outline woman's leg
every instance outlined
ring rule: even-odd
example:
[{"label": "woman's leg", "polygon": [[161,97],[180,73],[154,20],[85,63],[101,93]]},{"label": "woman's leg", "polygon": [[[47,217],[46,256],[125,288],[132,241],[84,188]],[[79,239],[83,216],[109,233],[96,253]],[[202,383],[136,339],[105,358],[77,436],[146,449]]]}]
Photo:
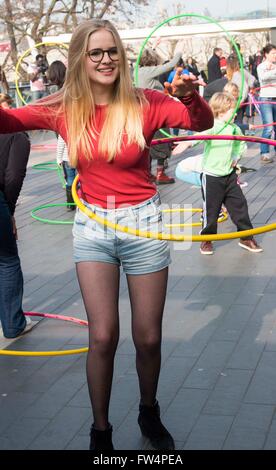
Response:
[{"label": "woman's leg", "polygon": [[118,343],[119,335],[118,299],[119,287],[119,268],[116,264],[96,262],[79,262],[76,266],[79,283],[88,318],[89,328],[89,351],[87,357],[87,376],[89,392],[94,416],[94,428],[100,430],[104,430],[108,428],[108,413],[112,383],[114,357]]},{"label": "woman's leg", "polygon": [[132,330],[133,338],[136,349],[136,365],[138,374],[141,398],[139,408],[138,424],[139,424],[142,434],[149,439],[154,449],[161,450],[173,450],[175,447],[173,438],[160,419],[160,410],[156,395],[160,370],[161,357],[162,320],[165,301],[168,275],[168,267],[157,272],[143,275],[127,275],[132,312]]},{"label": "woman's leg", "polygon": [[160,370],[161,360],[161,356],[162,320],[166,294],[168,273],[168,267],[160,271],[143,275],[127,275],[132,314],[132,333],[134,342],[136,349],[136,364],[139,381],[141,399],[141,403],[145,405],[151,406],[155,400]]}]

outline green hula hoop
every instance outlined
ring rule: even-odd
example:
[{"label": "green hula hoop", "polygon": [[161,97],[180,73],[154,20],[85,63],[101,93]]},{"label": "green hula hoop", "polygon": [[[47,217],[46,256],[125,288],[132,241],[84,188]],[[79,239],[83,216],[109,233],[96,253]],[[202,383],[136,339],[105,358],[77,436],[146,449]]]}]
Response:
[{"label": "green hula hoop", "polygon": [[[135,86],[138,86],[138,71],[141,58],[144,49],[146,45],[151,37],[159,28],[175,19],[186,17],[193,17],[203,19],[210,23],[215,24],[225,33],[227,37],[230,41],[234,48],[238,58],[242,77],[242,80],[239,94],[235,109],[231,117],[230,118],[219,131],[218,134],[223,131],[227,125],[231,122],[235,115],[240,105],[242,99],[242,95],[244,86],[244,70],[243,61],[239,50],[233,38],[228,31],[215,20],[207,16],[191,13],[186,13],[177,15],[171,17],[158,24],[150,33],[147,37],[142,44],[137,60],[135,64],[134,75],[134,80]],[[161,133],[167,137],[175,138],[162,129],[160,129]]]},{"label": "green hula hoop", "polygon": [[59,179],[63,189],[66,187],[66,183],[62,170],[58,164],[54,161],[48,161],[50,162],[46,162],[33,165],[32,168],[36,170],[47,171],[57,171]]},{"label": "green hula hoop", "polygon": [[48,161],[50,162],[46,162],[32,165],[32,168],[36,170],[49,171],[56,171],[58,166],[56,162],[54,161]]},{"label": "green hula hoop", "polygon": [[74,203],[57,203],[51,204],[53,203],[49,204],[41,205],[35,208],[31,211],[31,217],[41,222],[54,225],[72,225],[74,221],[70,220],[66,221],[49,219],[40,217],[34,214],[37,212],[41,210],[53,207],[61,207],[76,206],[76,204]]}]

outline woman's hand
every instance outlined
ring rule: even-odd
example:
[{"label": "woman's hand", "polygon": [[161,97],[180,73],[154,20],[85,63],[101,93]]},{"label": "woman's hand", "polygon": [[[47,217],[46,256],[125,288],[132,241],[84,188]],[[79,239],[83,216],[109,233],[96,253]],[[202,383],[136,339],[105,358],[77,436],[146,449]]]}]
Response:
[{"label": "woman's hand", "polygon": [[206,86],[205,82],[201,79],[197,79],[196,76],[191,73],[188,75],[182,73],[183,70],[180,66],[176,71],[175,75],[171,84],[167,82],[164,83],[165,91],[166,93],[179,98],[189,96],[194,93],[197,85]]}]

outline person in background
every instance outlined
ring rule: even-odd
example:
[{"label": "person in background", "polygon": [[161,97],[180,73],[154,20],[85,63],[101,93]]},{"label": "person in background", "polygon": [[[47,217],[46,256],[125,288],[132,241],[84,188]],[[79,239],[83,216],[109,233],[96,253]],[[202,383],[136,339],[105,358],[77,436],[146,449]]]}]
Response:
[{"label": "person in background", "polygon": [[27,71],[29,76],[30,82],[30,88],[32,96],[32,101],[38,100],[38,99],[42,98],[47,95],[47,91],[46,87],[47,79],[46,72],[48,69],[48,63],[45,55],[37,54],[35,59],[35,63],[29,65]]},{"label": "person in background", "polygon": [[[153,89],[163,92],[164,88],[159,79],[161,75],[168,73],[182,60],[181,53],[176,53],[174,57],[168,62],[162,64],[162,59],[154,49],[144,49],[140,62],[140,66],[138,72],[138,87]],[[152,146],[150,150],[150,177],[157,185],[162,184],[171,184],[175,182],[174,178],[168,176],[165,171],[168,167],[168,160],[171,156],[172,144],[166,143]],[[157,160],[157,164],[156,177],[151,173],[152,160]],[[158,130],[153,138],[159,139],[165,136]],[[168,127],[165,131],[169,133]]]},{"label": "person in background", "polygon": [[[74,201],[72,195],[72,186],[74,179],[76,175],[76,170],[70,166],[67,146],[65,142],[61,136],[57,134],[58,140],[57,145],[56,156],[57,164],[62,167],[66,184],[66,196],[67,206],[68,210],[73,211],[75,210],[75,206]],[[58,60],[51,63],[47,72],[48,86],[48,90],[50,94],[54,93],[60,90],[64,83],[66,75],[66,66],[62,61]]]},{"label": "person in background", "polygon": [[263,59],[263,55],[261,51],[259,50],[252,56],[251,54],[249,57],[249,72],[255,77],[257,84],[256,86],[259,87],[259,81],[257,71],[257,67],[262,63]]},{"label": "person in background", "polygon": [[[268,104],[259,104],[263,123],[264,125],[276,122],[276,80],[276,46],[272,44],[267,44],[263,49],[264,60],[257,68],[257,72],[261,88],[260,91],[260,101],[266,101]],[[261,159],[261,163],[265,164],[267,163],[271,163],[275,160],[270,154],[268,145],[262,142],[260,147]],[[271,139],[273,134],[276,140],[276,125],[274,124],[263,128],[262,137],[265,138]],[[276,147],[274,147],[274,151],[276,154]]]},{"label": "person in background", "polygon": [[0,106],[4,109],[10,109],[12,105],[13,101],[10,95],[4,93],[0,93]]},{"label": "person in background", "polygon": [[59,60],[55,60],[57,61],[52,62],[49,67],[46,74],[47,76],[48,89],[49,93],[50,94],[54,93],[62,88],[63,84],[64,84],[66,72],[66,68],[65,64],[61,61]]},{"label": "person in background", "polygon": [[[251,230],[253,227],[249,217],[247,203],[240,186],[237,182],[236,166],[246,148],[245,142],[241,141],[231,141],[209,140],[204,143],[204,152],[202,158],[202,164],[201,183],[203,202],[203,218],[201,235],[209,235],[217,233],[217,221],[223,203],[227,210],[238,231]],[[226,124],[233,114],[236,102],[232,95],[226,92],[220,92],[213,95],[209,103],[214,115],[215,120],[212,128],[203,133],[213,135],[220,133],[222,135],[242,135],[240,128],[233,123]],[[263,251],[252,236],[248,236],[240,239],[239,244],[240,247],[254,253],[258,253]],[[201,254],[206,255],[213,255],[213,245],[211,241],[205,241],[201,243],[200,250]],[[178,143],[173,152],[175,155],[194,145],[189,142]],[[198,167],[200,162],[196,162]]]},{"label": "person in background", "polygon": [[222,78],[222,75],[220,67],[220,58],[221,58],[223,54],[223,50],[221,48],[217,47],[213,49],[213,55],[209,60],[207,65],[208,73],[208,84],[218,79]]},{"label": "person in background", "polygon": [[76,169],[71,167],[66,144],[62,137],[58,134],[58,140],[57,145],[56,156],[57,164],[62,167],[66,184],[65,191],[66,189],[66,194],[67,208],[70,212],[75,210],[75,205],[72,194],[72,185],[76,175]]},{"label": "person in background", "polygon": [[[31,321],[29,317],[25,317],[22,306],[23,294],[23,277],[20,260],[17,247],[17,231],[15,218],[14,216],[16,203],[25,177],[27,164],[30,151],[30,142],[28,136],[24,131],[19,133],[0,135],[0,318],[2,327],[0,333],[6,338],[15,338],[29,331],[35,323]],[[12,101],[10,95],[0,94],[0,109],[7,109],[11,107]]]},{"label": "person in background", "polygon": [[188,68],[185,67],[185,64],[182,58],[178,61],[178,62],[174,68],[169,74],[166,81],[165,79],[163,84],[167,82],[170,83],[172,83],[173,80],[177,70],[180,66],[182,69],[181,75],[182,74],[190,75],[188,74],[190,73],[188,69]]},{"label": "person in background", "polygon": [[[229,55],[226,62],[227,62],[226,75],[227,79],[238,86],[239,90],[241,90],[242,84],[242,79],[244,75],[244,81],[242,91],[241,104],[247,100],[249,90],[255,85],[255,77],[249,73],[245,68],[242,73],[240,69],[239,61],[236,55]],[[242,107],[243,112],[244,114],[244,107]]]},{"label": "person in background", "polygon": [[[249,131],[254,129],[254,126],[250,124],[243,123],[242,119],[243,117],[243,113],[241,108],[239,108],[236,113],[236,115],[234,118],[234,122],[241,130],[243,134],[244,134]],[[228,81],[225,86],[224,85],[223,91],[230,93],[234,98],[237,102],[239,95],[239,87],[234,83],[230,81]]]},{"label": "person in background", "polygon": [[222,77],[226,75],[227,67],[227,61],[225,57],[221,57],[220,60],[220,68],[222,76]]},{"label": "person in background", "polygon": [[190,56],[187,60],[186,62],[186,66],[187,70],[191,73],[197,78],[199,77],[200,73],[197,66],[197,61]]}]

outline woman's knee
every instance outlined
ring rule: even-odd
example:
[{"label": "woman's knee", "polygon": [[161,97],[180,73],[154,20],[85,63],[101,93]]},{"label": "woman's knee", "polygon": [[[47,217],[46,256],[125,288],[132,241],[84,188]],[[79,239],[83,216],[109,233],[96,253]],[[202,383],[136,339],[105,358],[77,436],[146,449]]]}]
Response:
[{"label": "woman's knee", "polygon": [[161,335],[157,334],[147,335],[146,334],[138,338],[134,338],[134,342],[136,349],[137,353],[149,355],[159,351],[161,346]]},{"label": "woman's knee", "polygon": [[105,332],[92,333],[91,338],[89,350],[94,353],[96,353],[102,355],[109,355],[115,353],[117,347],[118,341],[118,334],[114,331],[109,333],[110,332]]}]

